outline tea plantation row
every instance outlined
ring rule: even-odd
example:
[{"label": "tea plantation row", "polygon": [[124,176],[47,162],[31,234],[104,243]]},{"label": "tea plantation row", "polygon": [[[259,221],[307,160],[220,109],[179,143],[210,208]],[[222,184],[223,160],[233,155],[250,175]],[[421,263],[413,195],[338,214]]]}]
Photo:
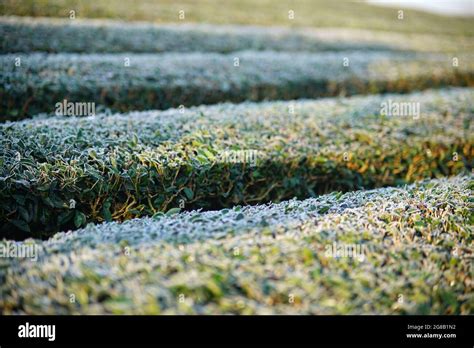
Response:
[{"label": "tea plantation row", "polygon": [[[402,184],[429,177],[439,177],[472,170],[473,164],[473,131],[474,89],[449,89],[411,94],[324,99],[317,101],[305,101],[223,104],[178,110],[138,112],[122,115],[105,115],[84,118],[48,117],[0,125],[0,203],[1,237],[21,239],[32,237],[48,237],[61,230],[80,227],[89,222],[121,220],[183,209],[214,209],[238,205],[311,197],[336,190],[350,190]],[[396,110],[393,105],[409,105],[413,108]]]},{"label": "tea plantation row", "polygon": [[225,101],[239,102],[249,100],[310,98],[328,96],[391,92],[408,92],[414,90],[447,86],[474,86],[474,63],[470,55],[459,55],[453,67],[453,57],[446,55],[375,52],[339,52],[311,53],[267,52],[243,51],[230,54],[205,53],[127,54],[42,54],[38,53],[27,55],[9,54],[0,56],[0,121],[20,119],[44,112],[54,113],[59,102],[95,103],[96,108],[105,107],[118,111],[153,109],[209,104]]},{"label": "tea plantation row", "polygon": [[47,241],[31,240],[24,243],[0,242],[0,247],[10,251],[31,249],[35,258],[0,258],[0,308],[2,314],[332,314],[472,314],[474,295],[472,291],[472,251],[469,246],[473,241],[472,203],[473,180],[471,176],[429,181],[406,187],[360,191],[343,194],[339,192],[302,201],[291,200],[277,205],[250,206],[209,212],[190,212],[128,221],[124,223],[106,223],[67,233],[60,233]]},{"label": "tea plantation row", "polygon": [[193,24],[189,23],[178,25],[156,25],[144,22],[132,23],[117,21],[98,20],[7,17],[0,17],[0,35],[3,39],[0,43],[0,53],[34,52],[38,51],[54,53],[116,53],[125,52],[148,53],[181,52],[212,52],[225,53],[244,50],[265,50],[294,52],[301,51],[319,52],[323,51],[374,50],[390,50],[440,51],[457,53],[472,50],[474,45],[470,37],[459,35],[404,34],[352,29],[318,28],[296,28],[245,26]]}]

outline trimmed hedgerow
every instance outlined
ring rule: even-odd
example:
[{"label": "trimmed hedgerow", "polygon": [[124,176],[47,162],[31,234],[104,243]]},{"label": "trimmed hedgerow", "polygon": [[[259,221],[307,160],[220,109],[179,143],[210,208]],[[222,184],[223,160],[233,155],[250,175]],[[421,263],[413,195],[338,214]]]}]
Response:
[{"label": "trimmed hedgerow", "polygon": [[[473,118],[474,92],[471,88],[422,92],[404,96],[393,95],[307,101],[226,104],[182,110],[156,111],[84,118],[49,118],[1,124],[0,129],[0,204],[1,236],[11,238],[46,237],[62,229],[80,227],[89,222],[121,220],[164,212],[177,207],[213,209],[235,205],[284,200],[294,197],[304,198],[335,190],[348,190],[401,184],[424,178],[448,175],[471,169],[473,165]],[[381,115],[381,106],[413,102],[420,107],[419,117]]]},{"label": "trimmed hedgerow", "polygon": [[[39,51],[54,53],[110,53],[125,52],[148,53],[177,52],[213,52],[224,53],[245,50],[306,51],[316,52],[323,51],[366,50],[392,50],[403,45],[402,38],[410,43],[410,36],[389,33],[390,39],[369,31],[336,29],[308,29],[268,28],[251,26],[247,27],[226,25],[220,26],[196,24],[170,25],[157,25],[149,23],[133,23],[97,20],[83,20],[43,19],[12,17],[0,17],[0,36],[4,39],[0,43],[0,53],[32,52]],[[458,43],[463,42],[460,36]]]},{"label": "trimmed hedgerow", "polygon": [[77,19],[73,21],[68,19],[19,17],[0,17],[0,53],[37,52],[62,53],[117,53],[124,52],[147,53],[182,52],[209,52],[226,53],[245,50],[265,50],[294,52],[298,51],[319,52],[325,51],[372,50],[402,50],[448,52],[468,52],[474,50],[474,45],[468,36],[456,35],[445,36],[424,34],[407,34],[353,29],[329,28],[292,28],[201,24],[159,25],[144,22],[138,23],[104,20],[91,20]]},{"label": "trimmed hedgerow", "polygon": [[176,54],[109,54],[91,55],[63,54],[51,55],[43,54],[19,55],[12,54],[0,56],[0,120],[22,118],[42,112],[54,113],[57,103],[62,101],[95,103],[119,111],[151,109],[164,109],[181,105],[189,106],[228,101],[237,102],[247,100],[310,98],[346,94],[388,92],[402,92],[446,85],[465,86],[474,86],[474,72],[472,60],[465,56],[458,56],[459,66],[453,67],[452,58],[444,55],[419,55],[381,52],[299,53],[267,52],[235,52],[228,55],[204,53]]},{"label": "trimmed hedgerow", "polygon": [[[300,27],[363,28],[386,32],[425,33],[435,34],[440,37],[451,35],[460,35],[473,36],[472,18],[468,17],[438,15],[404,8],[406,19],[398,22],[393,8],[385,8],[359,2],[319,0],[279,0],[277,6],[274,0],[226,0],[224,6],[216,6],[215,1],[185,1],[177,5],[176,0],[139,0],[139,6],[136,2],[119,2],[115,0],[97,0],[93,2],[80,0],[42,0],[41,7],[36,0],[2,0],[0,4],[0,13],[8,15],[63,18],[69,15],[67,8],[76,10],[76,21],[81,18],[107,18],[128,21],[142,21],[181,24],[185,22],[225,24],[232,23],[237,25],[278,26],[290,27],[294,29]],[[289,20],[287,9],[292,9],[295,14],[294,20]],[[180,8],[186,12],[182,21],[178,16]]]},{"label": "trimmed hedgerow", "polygon": [[471,278],[472,266],[470,246],[473,240],[471,201],[474,186],[473,175],[425,182],[401,188],[388,188],[347,193],[338,192],[302,201],[290,200],[277,205],[251,206],[208,212],[191,212],[89,226],[76,232],[60,233],[47,241],[31,240],[13,245],[7,241],[0,242],[0,247],[5,250],[25,250],[24,254],[36,260],[13,257],[0,259],[0,310],[2,314],[427,314],[472,314],[474,306]]}]

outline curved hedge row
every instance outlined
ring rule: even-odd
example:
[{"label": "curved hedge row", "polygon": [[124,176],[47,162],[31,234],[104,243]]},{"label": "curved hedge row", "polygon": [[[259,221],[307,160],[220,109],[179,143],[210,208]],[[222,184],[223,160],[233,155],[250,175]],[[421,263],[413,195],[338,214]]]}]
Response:
[{"label": "curved hedge row", "polygon": [[[302,201],[288,201],[277,205],[257,206],[210,212],[193,212],[133,220],[122,224],[110,223],[87,227],[76,232],[58,234],[48,241],[33,240],[16,244],[16,250],[31,250],[30,257],[37,260],[17,258],[0,258],[0,312],[4,314],[348,314],[473,314],[474,298],[470,277],[472,265],[470,246],[473,240],[471,200],[474,187],[473,175],[426,182],[406,187],[332,194]],[[0,247],[12,251],[11,242],[2,241]]]},{"label": "curved hedge row", "polygon": [[245,50],[266,50],[294,52],[298,51],[319,52],[323,51],[374,50],[402,50],[448,52],[468,52],[474,50],[474,44],[469,36],[453,35],[408,34],[353,29],[319,28],[295,28],[194,24],[168,25],[156,25],[149,23],[135,23],[105,20],[64,19],[19,17],[0,17],[0,53],[37,52],[62,53],[116,53],[125,52],[148,53],[183,52],[209,52],[226,53]]},{"label": "curved hedge row", "polygon": [[[9,238],[46,237],[57,231],[82,226],[89,222],[121,220],[164,212],[176,207],[212,209],[237,205],[309,197],[334,190],[348,190],[401,184],[424,178],[450,175],[473,167],[473,118],[474,94],[473,89],[455,89],[444,91],[431,91],[404,96],[392,95],[311,101],[228,104],[182,110],[157,111],[83,118],[49,118],[0,124],[0,236]],[[381,115],[382,106],[413,102],[420,106],[418,117]]]},{"label": "curved hedge row", "polygon": [[319,30],[275,27],[239,26],[223,25],[219,26],[198,24],[168,25],[156,25],[148,23],[131,23],[115,21],[42,19],[13,17],[0,17],[0,35],[3,39],[0,43],[0,53],[25,52],[33,52],[38,51],[54,53],[110,53],[125,52],[148,53],[179,52],[212,52],[225,53],[244,50],[305,51],[317,52],[324,51],[365,50],[392,50],[402,45],[402,38],[410,41],[409,37],[399,34],[386,34],[391,38],[384,37],[373,32],[361,30],[321,29]]},{"label": "curved hedge row", "polygon": [[[41,0],[41,5],[35,0],[1,0],[0,5],[0,13],[7,15],[65,18],[73,8],[76,12],[76,19],[89,18],[107,18],[128,21],[142,21],[181,24],[185,22],[248,25],[255,25],[268,27],[277,25],[294,28],[300,27],[361,28],[387,32],[422,33],[429,33],[440,37],[447,34],[474,36],[471,17],[440,15],[404,8],[405,20],[401,21],[396,19],[397,12],[392,8],[385,8],[359,2],[336,2],[329,0],[279,0],[277,5],[274,0],[226,0],[222,6],[216,6],[215,1],[182,1],[178,4],[175,0],[142,0],[119,3],[115,0],[97,0],[93,3],[77,0]],[[294,10],[295,16],[294,20],[289,20],[288,8]],[[185,17],[183,21],[178,17],[180,9],[185,10]]]},{"label": "curved hedge row", "polygon": [[[319,53],[236,52],[229,55],[193,53],[189,54],[87,55],[64,54],[52,55],[41,54],[0,56],[0,120],[24,118],[42,112],[55,113],[56,104],[66,99],[70,102],[93,103],[120,111],[151,109],[164,109],[181,105],[189,106],[228,101],[237,102],[248,100],[309,98],[345,94],[390,92],[402,92],[446,85],[463,86],[474,86],[474,62],[467,57],[459,57],[459,67],[452,67],[451,57],[440,55],[389,54],[381,52]],[[14,65],[19,56],[21,65]]]}]

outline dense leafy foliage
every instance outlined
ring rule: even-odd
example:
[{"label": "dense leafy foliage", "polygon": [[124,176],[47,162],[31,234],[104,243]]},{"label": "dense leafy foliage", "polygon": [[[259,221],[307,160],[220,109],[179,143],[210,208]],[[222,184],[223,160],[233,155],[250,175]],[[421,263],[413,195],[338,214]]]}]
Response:
[{"label": "dense leafy foliage", "polygon": [[172,107],[208,104],[224,101],[238,102],[247,100],[256,101],[264,100],[306,98],[363,93],[394,92],[408,92],[414,90],[448,85],[457,86],[474,86],[474,64],[469,55],[458,55],[460,65],[453,66],[451,56],[439,54],[392,53],[384,52],[356,52],[295,53],[267,51],[263,52],[243,51],[230,54],[204,53],[126,54],[42,54],[38,53],[26,55],[10,54],[0,56],[0,120],[25,118],[41,112],[55,113],[57,104],[65,100],[69,102],[92,103],[119,111],[154,109],[164,109]]},{"label": "dense leafy foliage", "polygon": [[121,52],[154,53],[165,52],[217,52],[224,53],[245,50],[304,51],[317,52],[321,51],[368,50],[391,50],[402,45],[401,38],[406,36],[396,36],[389,44],[387,37],[368,31],[352,31],[331,29],[319,30],[305,30],[277,28],[228,26],[220,26],[189,24],[180,26],[170,25],[155,25],[148,23],[131,23],[83,20],[79,21],[48,19],[16,18],[2,17],[0,21],[0,34],[3,39],[0,43],[0,53],[41,51],[55,53],[78,52],[76,53]]},{"label": "dense leafy foliage", "polygon": [[423,34],[408,34],[338,28],[299,28],[240,26],[233,25],[221,26],[185,23],[179,26],[173,25],[157,25],[145,22],[133,23],[99,20],[7,17],[0,17],[0,53],[36,52],[65,53],[69,52],[82,53],[117,53],[124,52],[133,53],[196,52],[209,52],[226,53],[245,50],[261,51],[265,50],[293,52],[303,51],[310,52],[360,50],[366,51],[383,50],[392,51],[399,50],[452,52],[458,54],[461,46],[466,53],[474,48],[474,44],[468,36],[446,36]]},{"label": "dense leafy foliage", "polygon": [[[474,31],[471,18],[467,17],[437,15],[405,8],[403,21],[398,20],[396,9],[382,6],[376,6],[359,1],[309,0],[280,0],[276,2],[272,0],[225,0],[217,7],[214,0],[189,1],[163,0],[136,0],[132,1],[102,0],[89,1],[77,0],[41,0],[40,4],[37,0],[1,0],[0,5],[0,12],[6,15],[69,18],[70,10],[75,9],[76,20],[84,18],[108,18],[127,21],[142,21],[181,24],[185,23],[246,24],[261,26],[316,27],[343,28],[361,28],[389,32],[422,33],[436,34],[438,37],[458,35],[474,36]],[[295,16],[294,20],[289,20],[289,9],[294,10]],[[180,19],[179,10],[185,10],[185,17]]]},{"label": "dense leafy foliage", "polygon": [[[1,236],[20,238],[49,236],[62,229],[80,227],[89,222],[121,220],[168,211],[173,208],[197,208],[212,209],[237,205],[309,197],[334,190],[349,190],[402,184],[428,177],[438,177],[471,170],[474,151],[472,122],[474,97],[473,89],[453,89],[410,94],[326,99],[318,101],[305,101],[228,104],[179,110],[138,112],[122,115],[106,115],[84,118],[59,118],[49,117],[0,125],[0,169],[0,202]],[[381,106],[389,101],[396,103],[420,103],[420,113],[417,117],[406,115],[381,115]]]},{"label": "dense leafy foliage", "polygon": [[[47,241],[30,240],[16,245],[36,250],[36,260],[16,258],[0,260],[0,309],[3,314],[251,314],[470,314],[474,306],[471,279],[472,265],[470,245],[473,241],[472,204],[473,176],[430,181],[407,187],[332,194],[302,201],[292,200],[276,205],[238,207],[212,212],[191,212],[89,226],[79,231],[58,234]],[[13,248],[4,240],[0,247]]]}]

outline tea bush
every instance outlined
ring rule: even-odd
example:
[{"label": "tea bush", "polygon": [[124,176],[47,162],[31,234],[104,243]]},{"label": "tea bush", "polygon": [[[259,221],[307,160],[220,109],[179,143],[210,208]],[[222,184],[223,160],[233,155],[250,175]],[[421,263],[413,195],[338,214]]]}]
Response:
[{"label": "tea bush", "polygon": [[[471,202],[474,181],[472,175],[424,182],[406,187],[344,193],[338,192],[302,201],[291,200],[278,204],[240,207],[210,212],[189,212],[133,220],[122,223],[106,223],[67,233],[60,233],[47,241],[32,240],[16,244],[17,251],[28,247],[35,252],[36,262],[23,258],[0,258],[0,310],[2,314],[370,314],[472,314],[474,296],[470,279],[472,268],[471,250],[473,231]],[[1,241],[0,248],[12,250],[11,242]]]},{"label": "tea bush", "polygon": [[410,41],[409,37],[393,34],[391,40],[384,36],[368,31],[325,29],[320,30],[308,29],[295,29],[248,26],[218,26],[197,24],[171,25],[156,25],[148,23],[132,23],[98,20],[77,20],[41,19],[14,17],[0,17],[0,36],[4,39],[0,43],[0,53],[32,52],[39,51],[54,53],[101,53],[127,52],[146,53],[181,52],[212,52],[225,53],[244,50],[305,51],[317,52],[324,51],[366,50],[392,50],[403,45],[402,38]]},{"label": "tea bush", "polygon": [[[178,110],[138,112],[122,115],[105,115],[83,118],[43,118],[0,124],[0,204],[1,236],[10,238],[47,237],[60,230],[82,227],[89,222],[120,220],[172,211],[176,208],[193,209],[216,209],[230,206],[310,197],[335,190],[350,190],[402,184],[424,178],[444,176],[471,170],[474,152],[472,124],[474,96],[473,89],[450,89],[403,95],[394,95],[325,99],[317,101],[305,101],[223,104]],[[414,103],[420,106],[419,115],[382,115],[382,107],[388,103]]]},{"label": "tea bush", "polygon": [[465,53],[474,49],[474,44],[469,36],[459,35],[444,36],[412,33],[408,35],[400,33],[341,28],[295,28],[223,25],[195,24],[189,23],[178,25],[159,25],[148,23],[130,23],[119,21],[78,19],[72,21],[68,19],[19,17],[0,17],[0,35],[3,39],[0,43],[0,53],[39,52],[62,53],[72,52],[79,53],[117,53],[124,52],[147,53],[182,52],[209,52],[226,53],[245,50],[261,51],[265,50],[295,52],[300,51],[315,52],[361,50],[365,51],[378,50],[399,50],[452,52],[458,54],[461,48]]},{"label": "tea bush", "polygon": [[260,52],[245,51],[228,54],[205,53],[129,54],[35,54],[27,55],[9,54],[0,56],[0,121],[24,118],[43,112],[54,113],[58,102],[88,102],[123,112],[133,110],[155,109],[206,104],[228,101],[232,102],[304,98],[386,92],[408,92],[414,90],[448,85],[459,86],[474,86],[474,63],[467,55],[459,56],[460,65],[453,68],[451,55],[374,52],[336,52],[314,53]]}]

